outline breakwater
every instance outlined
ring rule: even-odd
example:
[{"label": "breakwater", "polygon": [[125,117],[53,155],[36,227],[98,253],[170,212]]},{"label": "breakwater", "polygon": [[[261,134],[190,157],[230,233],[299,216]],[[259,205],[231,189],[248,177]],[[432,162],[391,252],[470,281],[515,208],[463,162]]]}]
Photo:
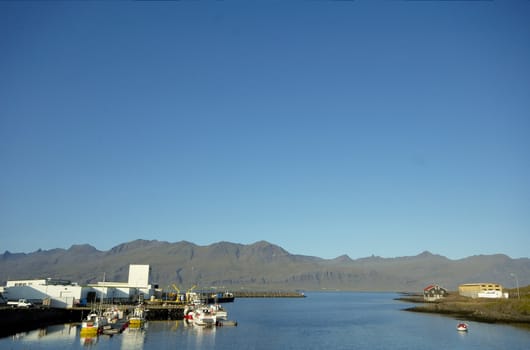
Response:
[{"label": "breakwater", "polygon": [[238,291],[233,293],[236,298],[301,298],[305,297],[305,294],[301,292],[285,291]]}]

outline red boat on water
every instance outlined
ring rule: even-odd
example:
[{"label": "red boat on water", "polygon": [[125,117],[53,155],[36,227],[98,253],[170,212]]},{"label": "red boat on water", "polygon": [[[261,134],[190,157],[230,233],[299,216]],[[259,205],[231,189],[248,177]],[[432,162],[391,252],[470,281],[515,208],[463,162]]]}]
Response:
[{"label": "red boat on water", "polygon": [[457,330],[460,331],[468,331],[468,325],[465,323],[459,323],[457,326]]}]

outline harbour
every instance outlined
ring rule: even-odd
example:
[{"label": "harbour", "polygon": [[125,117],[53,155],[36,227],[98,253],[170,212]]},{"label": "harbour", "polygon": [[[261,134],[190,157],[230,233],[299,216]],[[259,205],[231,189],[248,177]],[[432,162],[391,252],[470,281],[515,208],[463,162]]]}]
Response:
[{"label": "harbour", "polygon": [[[126,316],[134,313],[135,304],[121,304],[96,302],[89,306],[74,306],[70,308],[57,308],[40,305],[29,308],[0,307],[0,338],[23,332],[59,324],[68,323],[79,325],[93,311],[97,309],[104,310],[114,309]],[[145,309],[145,321],[184,321],[184,312],[187,305],[187,301],[163,300],[145,300],[142,304]],[[194,293],[197,302],[202,300],[205,304],[214,304],[220,302],[227,302],[231,303],[240,298],[301,298],[305,297],[304,293],[288,291],[235,291],[230,299],[220,299],[212,298],[212,293],[207,291]],[[224,322],[225,326],[234,323]]]},{"label": "harbour", "polygon": [[88,345],[92,349],[134,349],[138,350],[160,348],[199,349],[258,349],[287,348],[297,350],[330,348],[335,349],[405,349],[416,350],[433,348],[460,349],[480,348],[485,350],[503,348],[515,350],[527,349],[530,342],[530,332],[509,325],[481,323],[465,319],[470,331],[460,332],[455,329],[458,321],[450,317],[442,317],[438,315],[404,312],[411,304],[395,300],[399,295],[395,293],[345,292],[306,292],[306,298],[236,298],[235,303],[225,304],[231,318],[238,321],[237,327],[198,327],[184,320],[147,321],[143,328],[128,328],[120,334],[110,335],[81,336],[79,323],[64,323],[19,333],[0,339],[0,347],[14,350],[31,349],[86,349]]}]

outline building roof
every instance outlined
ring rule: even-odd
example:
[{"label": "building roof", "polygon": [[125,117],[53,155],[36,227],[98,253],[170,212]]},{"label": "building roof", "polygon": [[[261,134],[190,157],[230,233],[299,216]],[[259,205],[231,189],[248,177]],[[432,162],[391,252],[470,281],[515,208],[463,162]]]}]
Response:
[{"label": "building roof", "polygon": [[444,289],[444,290],[446,289],[436,284],[431,284],[424,288],[424,291],[427,291],[433,289]]}]

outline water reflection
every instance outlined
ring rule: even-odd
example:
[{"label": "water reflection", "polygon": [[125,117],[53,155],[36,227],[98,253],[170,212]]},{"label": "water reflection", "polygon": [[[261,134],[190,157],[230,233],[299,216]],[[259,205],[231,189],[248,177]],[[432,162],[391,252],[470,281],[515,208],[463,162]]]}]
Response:
[{"label": "water reflection", "polygon": [[98,336],[88,336],[86,337],[80,337],[80,344],[84,347],[90,347],[94,346],[97,342],[98,340]]},{"label": "water reflection", "polygon": [[457,334],[461,337],[466,337],[468,334],[468,332],[457,332]]},{"label": "water reflection", "polygon": [[[191,324],[187,324],[188,331],[193,335],[187,339],[189,339],[189,345],[192,345],[197,348],[207,347],[211,347],[215,345],[215,339],[216,327],[210,327],[198,326]],[[186,324],[186,322],[183,323]]]},{"label": "water reflection", "polygon": [[59,341],[62,343],[74,343],[76,339],[77,335],[77,328],[75,325],[67,324],[59,325],[50,326],[33,331],[25,332],[18,333],[13,336],[13,340],[22,341],[26,343],[32,343],[44,341],[50,342]]},{"label": "water reflection", "polygon": [[122,333],[121,350],[139,350],[143,349],[145,341],[146,334],[146,330],[148,327],[147,323],[141,328],[133,328],[129,327]]}]

